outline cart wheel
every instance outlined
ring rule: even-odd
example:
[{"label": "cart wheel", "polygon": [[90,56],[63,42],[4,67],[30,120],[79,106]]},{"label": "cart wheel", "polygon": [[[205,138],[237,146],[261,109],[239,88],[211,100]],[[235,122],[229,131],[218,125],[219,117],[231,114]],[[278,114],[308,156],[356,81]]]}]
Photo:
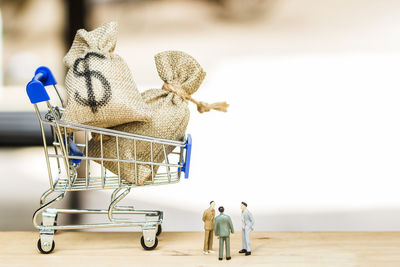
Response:
[{"label": "cart wheel", "polygon": [[157,229],[156,236],[159,236],[162,232],[162,228],[161,224],[159,224]]},{"label": "cart wheel", "polygon": [[158,239],[159,238],[155,237],[154,245],[150,247],[147,247],[144,241],[144,237],[142,235],[141,239],[141,243],[142,247],[146,250],[152,250],[156,248],[158,244]]},{"label": "cart wheel", "polygon": [[52,244],[52,245],[50,249],[50,250],[47,251],[42,248],[41,243],[41,239],[39,238],[37,245],[37,246],[39,250],[42,254],[47,254],[51,253],[54,249],[55,247],[55,243],[53,239]]}]

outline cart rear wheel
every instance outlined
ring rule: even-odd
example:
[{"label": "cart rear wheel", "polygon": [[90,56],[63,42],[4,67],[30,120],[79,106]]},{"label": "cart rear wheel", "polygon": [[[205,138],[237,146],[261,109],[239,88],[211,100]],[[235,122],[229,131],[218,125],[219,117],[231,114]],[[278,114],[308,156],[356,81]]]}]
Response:
[{"label": "cart rear wheel", "polygon": [[141,243],[142,247],[146,250],[152,250],[156,248],[158,244],[158,239],[156,236],[155,238],[153,246],[150,247],[146,246],[143,235],[141,238]]},{"label": "cart rear wheel", "polygon": [[157,229],[156,236],[159,236],[162,232],[162,228],[161,224],[159,224]]},{"label": "cart rear wheel", "polygon": [[52,244],[50,248],[51,249],[42,248],[41,244],[41,240],[40,237],[37,243],[37,246],[39,250],[42,254],[47,254],[51,253],[54,249],[55,247],[55,243],[53,239]]}]

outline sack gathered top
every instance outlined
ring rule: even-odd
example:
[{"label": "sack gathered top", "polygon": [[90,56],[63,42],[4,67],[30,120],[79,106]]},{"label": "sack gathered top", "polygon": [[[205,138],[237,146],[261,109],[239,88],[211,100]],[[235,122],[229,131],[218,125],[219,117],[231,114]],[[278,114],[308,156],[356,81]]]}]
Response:
[{"label": "sack gathered top", "polygon": [[87,31],[82,29],[77,32],[72,45],[70,49],[64,58],[64,62],[68,70],[65,81],[67,96],[67,104],[62,119],[66,121],[100,127],[110,127],[134,121],[148,121],[152,120],[151,111],[144,102],[137,88],[132,76],[131,72],[126,63],[121,57],[114,52],[116,45],[118,30],[118,25],[114,22],[110,22],[92,31]]}]

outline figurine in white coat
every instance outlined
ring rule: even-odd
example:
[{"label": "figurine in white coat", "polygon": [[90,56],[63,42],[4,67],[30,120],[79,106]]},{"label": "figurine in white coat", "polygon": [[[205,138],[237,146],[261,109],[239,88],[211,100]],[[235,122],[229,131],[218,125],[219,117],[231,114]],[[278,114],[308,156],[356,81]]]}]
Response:
[{"label": "figurine in white coat", "polygon": [[241,207],[242,213],[241,217],[242,221],[242,239],[243,249],[238,252],[241,253],[245,253],[246,256],[251,255],[250,233],[253,230],[254,220],[253,216],[247,208],[247,203],[243,202],[241,202]]}]

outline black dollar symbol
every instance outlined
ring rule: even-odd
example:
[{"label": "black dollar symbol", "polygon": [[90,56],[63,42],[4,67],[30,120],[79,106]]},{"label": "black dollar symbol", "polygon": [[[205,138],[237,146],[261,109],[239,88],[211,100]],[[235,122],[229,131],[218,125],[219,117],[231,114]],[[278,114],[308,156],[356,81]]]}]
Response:
[{"label": "black dollar symbol", "polygon": [[[73,72],[76,76],[85,78],[86,84],[87,89],[88,99],[82,98],[78,92],[75,92],[75,100],[80,104],[85,106],[89,106],[94,114],[98,111],[98,107],[102,106],[108,103],[111,98],[112,93],[111,92],[111,87],[109,83],[106,78],[102,74],[102,73],[98,71],[90,70],[89,65],[89,61],[90,57],[94,57],[99,58],[104,60],[105,56],[94,52],[88,52],[84,58],[78,58],[75,62],[73,68]],[[100,101],[97,101],[94,94],[92,82],[92,77],[96,78],[102,83],[104,90],[104,94]],[[83,61],[83,71],[78,71],[78,68],[81,61]]]}]

